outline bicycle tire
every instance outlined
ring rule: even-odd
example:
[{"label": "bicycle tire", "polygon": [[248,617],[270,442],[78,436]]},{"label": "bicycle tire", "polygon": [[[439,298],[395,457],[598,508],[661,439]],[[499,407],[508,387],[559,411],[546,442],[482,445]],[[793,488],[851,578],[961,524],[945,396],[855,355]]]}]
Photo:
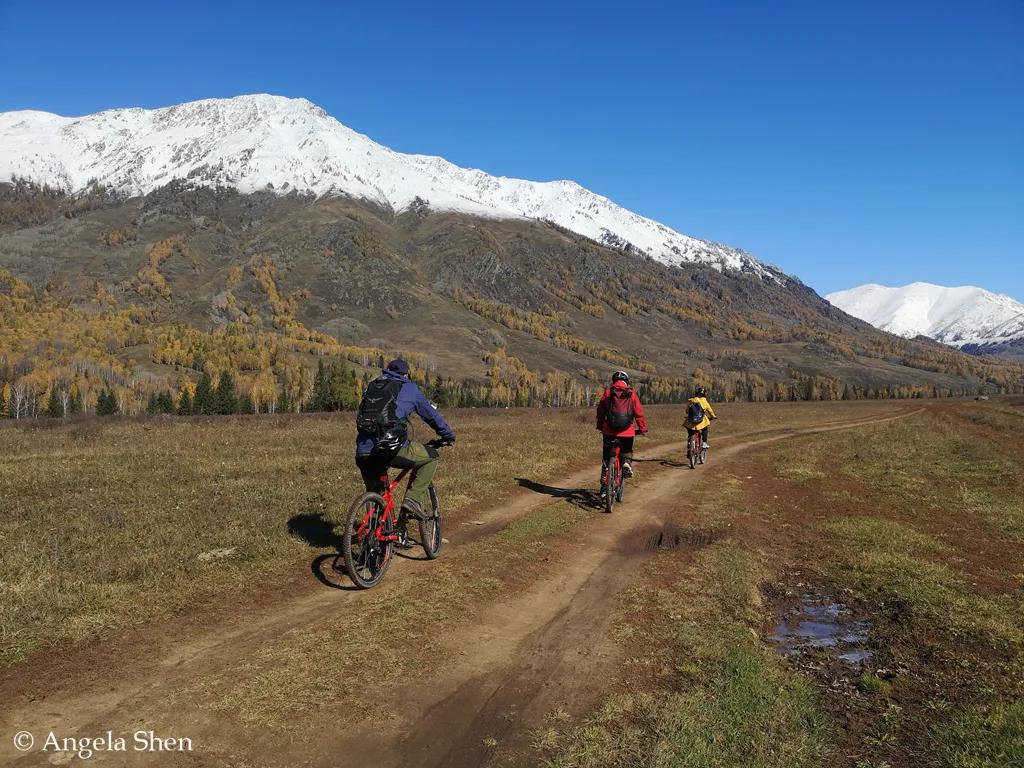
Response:
[{"label": "bicycle tire", "polygon": [[439,500],[434,486],[431,482],[428,489],[432,512],[432,516],[427,520],[419,520],[420,540],[421,545],[427,558],[433,560],[438,556],[443,545],[442,522]]},{"label": "bicycle tire", "polygon": [[690,470],[695,469],[696,463],[696,441],[695,437],[691,436],[688,441],[687,450],[687,458],[689,462]]},{"label": "bicycle tire", "polygon": [[384,535],[394,534],[394,521],[385,514],[386,504],[382,497],[375,493],[367,493],[357,499],[350,508],[346,521],[342,542],[342,551],[349,577],[358,588],[370,589],[381,581],[391,562],[394,550],[394,541],[380,542],[374,536],[372,541],[367,541],[370,537],[365,535],[361,541],[356,535],[367,514],[371,515],[371,531],[375,531],[379,524]]},{"label": "bicycle tire", "polygon": [[606,479],[605,511],[610,514],[613,510],[616,498],[618,480],[616,466],[614,460],[609,460]]},{"label": "bicycle tire", "polygon": [[702,447],[700,454],[700,464],[702,465],[706,464],[707,458],[707,447]]}]

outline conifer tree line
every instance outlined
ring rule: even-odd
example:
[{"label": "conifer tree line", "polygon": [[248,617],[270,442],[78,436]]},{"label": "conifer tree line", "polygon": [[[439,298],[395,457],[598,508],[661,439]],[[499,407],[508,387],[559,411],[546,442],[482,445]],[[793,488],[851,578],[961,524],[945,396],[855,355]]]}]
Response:
[{"label": "conifer tree line", "polygon": [[[247,270],[262,287],[273,309],[272,328],[265,327],[254,307],[247,307],[248,322],[238,319],[207,331],[183,324],[151,324],[144,310],[134,305],[119,309],[115,297],[98,281],[89,311],[50,294],[48,287],[35,288],[0,268],[0,419],[68,418],[80,414],[224,415],[350,410],[356,408],[367,383],[393,354],[379,347],[350,346],[301,324],[294,314],[299,295],[282,293],[271,261],[255,255],[246,267],[237,267],[231,285]],[[975,358],[936,347],[904,349],[898,340],[872,336],[851,349],[840,335],[804,325],[769,340],[801,340],[814,344],[839,359],[873,357],[979,384],[954,388],[902,383],[875,386],[799,371],[777,372],[771,381],[757,373],[759,362],[741,350],[712,346],[682,352],[696,367],[688,377],[660,376],[656,364],[576,337],[566,306],[596,317],[611,312],[626,315],[655,310],[622,286],[617,292],[598,285],[579,291],[551,285],[552,297],[563,303],[534,311],[460,294],[454,297],[467,308],[501,326],[527,333],[540,342],[590,358],[593,369],[539,372],[512,354],[500,333],[492,339],[495,349],[482,355],[477,375],[465,378],[444,377],[426,357],[406,353],[414,380],[442,407],[552,407],[592,405],[600,397],[612,369],[626,368],[646,403],[683,402],[698,384],[708,387],[716,401],[775,401],[936,397],[1024,392],[1024,368],[1004,361]],[[155,244],[134,288],[162,292],[158,266],[183,241],[171,238]],[[673,287],[674,304],[658,311],[686,315],[711,306],[700,292]],[[742,318],[734,317],[715,331],[731,338],[761,338],[762,330],[737,327]],[[163,375],[141,369],[134,361],[144,353]]]},{"label": "conifer tree line", "polygon": [[[321,358],[311,375],[303,369],[299,377],[273,377],[261,377],[240,383],[233,371],[226,370],[216,375],[204,370],[195,382],[188,381],[177,391],[166,389],[128,398],[123,387],[104,382],[98,386],[88,372],[74,379],[56,378],[45,386],[25,386],[26,376],[14,380],[12,368],[0,361],[0,419],[64,418],[91,412],[98,416],[145,413],[151,415],[203,416],[303,412],[353,411],[358,407],[364,388],[377,373],[372,369],[361,372],[344,357]],[[637,374],[634,384],[644,401],[653,404],[685,402],[697,385],[707,386],[713,401],[742,402],[929,398],[1008,393],[1010,389],[984,385],[968,390],[919,385],[860,386],[829,377],[792,372],[788,382],[769,382],[753,373],[699,368],[688,378],[668,378]],[[528,369],[524,363],[501,348],[484,356],[485,374],[482,379],[456,379],[439,375],[417,359],[409,375],[439,407],[579,407],[596,405],[606,384],[606,373],[589,368],[577,378],[556,370],[542,375]],[[359,361],[377,367],[384,366],[384,356],[376,355]],[[87,400],[82,391],[94,391],[93,397]]]}]

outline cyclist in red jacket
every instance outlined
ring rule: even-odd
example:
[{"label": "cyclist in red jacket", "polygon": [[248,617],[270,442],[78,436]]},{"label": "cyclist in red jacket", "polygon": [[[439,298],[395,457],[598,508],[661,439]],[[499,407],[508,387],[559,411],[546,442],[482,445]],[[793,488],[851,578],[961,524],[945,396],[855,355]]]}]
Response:
[{"label": "cyclist in red jacket", "polygon": [[603,433],[603,447],[601,485],[602,498],[607,492],[607,464],[613,453],[613,441],[618,438],[620,446],[620,455],[624,477],[632,477],[634,473],[631,467],[634,438],[636,434],[646,434],[647,428],[643,407],[637,394],[629,385],[629,375],[624,371],[616,371],[612,377],[612,385],[605,390],[597,407],[597,429]]}]

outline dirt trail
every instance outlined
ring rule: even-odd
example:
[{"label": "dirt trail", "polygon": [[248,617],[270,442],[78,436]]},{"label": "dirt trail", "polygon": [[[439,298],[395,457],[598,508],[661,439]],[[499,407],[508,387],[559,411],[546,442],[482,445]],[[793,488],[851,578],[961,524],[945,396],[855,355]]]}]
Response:
[{"label": "dirt trail", "polygon": [[[616,661],[611,622],[615,597],[629,582],[630,572],[644,556],[655,549],[668,512],[673,511],[710,465],[699,470],[649,473],[631,488],[627,503],[617,506],[611,517],[601,517],[576,548],[566,553],[567,567],[521,595],[493,607],[474,629],[473,654],[462,657],[457,667],[416,686],[404,687],[396,698],[395,721],[387,732],[375,727],[349,734],[329,744],[328,755],[346,755],[351,765],[451,767],[522,764],[532,731],[557,709],[574,716],[590,711],[599,701]],[[793,435],[809,434],[886,421],[917,413],[919,409],[879,419],[834,422],[743,441],[713,451],[714,466],[728,466],[740,452]],[[445,637],[445,644],[455,653],[466,647],[464,634]],[[312,764],[325,766],[337,764],[330,759]]]},{"label": "dirt trail", "polygon": [[[316,624],[331,613],[345,611],[364,593],[319,588],[284,605],[171,638],[147,651],[147,662],[129,669],[124,664],[99,671],[76,668],[74,661],[46,692],[16,671],[0,682],[0,699],[5,702],[0,721],[0,764],[53,764],[52,755],[18,753],[7,736],[25,727],[44,735],[49,729],[64,736],[125,732],[157,723],[171,725],[176,733],[193,736],[200,749],[181,765],[339,765],[340,754],[348,765],[472,766],[496,763],[495,742],[503,759],[514,758],[545,714],[560,707],[577,713],[588,710],[602,692],[601,682],[616,663],[610,629],[612,599],[628,582],[628,575],[667,512],[673,509],[701,472],[712,471],[745,450],[792,435],[829,431],[899,418],[921,411],[895,407],[890,417],[840,421],[753,437],[736,436],[715,441],[711,465],[696,472],[662,466],[656,461],[667,455],[679,457],[682,446],[675,444],[637,452],[643,476],[628,489],[627,499],[611,516],[599,515],[565,555],[565,567],[521,593],[488,609],[474,629],[473,653],[466,653],[465,636],[444,636],[449,662],[440,675],[401,687],[378,704],[393,715],[390,728],[328,734],[315,744],[282,745],[249,733],[225,734],[223,722],[212,713],[168,711],[169,694],[229,669],[291,629]],[[485,525],[465,524],[449,534],[453,544],[463,544],[499,530],[504,524],[582,486],[593,486],[593,469],[572,474],[539,493],[523,492],[480,518]],[[376,591],[398,595],[429,563],[404,560]],[[170,764],[171,755],[129,754],[98,754],[91,760],[112,764]],[[261,754],[255,761],[202,755],[203,733],[219,745],[235,744],[239,755]]]}]

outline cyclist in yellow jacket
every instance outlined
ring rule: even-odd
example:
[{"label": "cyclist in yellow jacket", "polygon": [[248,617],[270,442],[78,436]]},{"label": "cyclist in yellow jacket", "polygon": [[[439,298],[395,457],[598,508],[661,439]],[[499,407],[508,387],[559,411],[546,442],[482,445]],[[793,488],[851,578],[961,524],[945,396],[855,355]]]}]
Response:
[{"label": "cyclist in yellow jacket", "polygon": [[[687,400],[687,414],[685,424],[689,437],[696,431],[700,430],[702,443],[704,448],[708,448],[708,434],[710,422],[717,418],[713,409],[707,398],[707,390],[701,386],[696,388],[694,396]],[[689,421],[693,403],[698,405],[703,413],[703,417],[700,421],[694,422]]]}]

